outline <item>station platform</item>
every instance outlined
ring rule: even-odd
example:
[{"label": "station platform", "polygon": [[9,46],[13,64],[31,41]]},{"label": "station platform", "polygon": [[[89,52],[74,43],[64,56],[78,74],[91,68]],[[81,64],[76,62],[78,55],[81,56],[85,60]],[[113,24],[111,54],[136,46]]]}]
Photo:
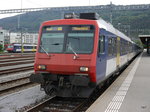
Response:
[{"label": "station platform", "polygon": [[113,83],[95,102],[90,106],[86,112],[150,112],[150,55],[147,54],[146,51],[142,53],[127,67],[127,68]]}]

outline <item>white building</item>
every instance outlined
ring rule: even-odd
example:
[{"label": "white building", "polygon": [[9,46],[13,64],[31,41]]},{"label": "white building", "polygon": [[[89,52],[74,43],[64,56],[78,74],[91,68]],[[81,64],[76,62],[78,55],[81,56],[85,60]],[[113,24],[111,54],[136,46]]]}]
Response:
[{"label": "white building", "polygon": [[1,29],[0,32],[0,44],[4,45],[4,33]]},{"label": "white building", "polygon": [[25,33],[23,36],[24,40],[23,38],[24,41],[22,42],[26,43],[37,44],[38,42],[38,34],[36,33]]},{"label": "white building", "polygon": [[0,29],[0,44],[4,45],[3,46],[3,47],[8,44],[14,43],[18,43],[31,44],[37,44],[38,42],[38,33],[22,33],[22,37],[20,32],[16,33],[17,32],[11,32],[7,30],[5,30],[1,28]]},{"label": "white building", "polygon": [[1,28],[0,29],[0,45],[1,43],[4,47],[5,44],[9,44],[9,31],[5,30]]},{"label": "white building", "polygon": [[22,43],[35,44],[37,44],[38,40],[38,34],[36,33],[23,33],[22,35],[22,39],[21,37],[21,33],[15,33],[11,32],[10,35],[10,43],[21,43],[21,39],[22,41]]}]

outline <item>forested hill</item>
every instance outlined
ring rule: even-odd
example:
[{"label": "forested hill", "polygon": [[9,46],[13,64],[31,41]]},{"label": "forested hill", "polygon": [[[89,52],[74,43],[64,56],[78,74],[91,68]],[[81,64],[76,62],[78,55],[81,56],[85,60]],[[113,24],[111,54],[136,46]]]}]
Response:
[{"label": "forested hill", "polygon": [[[120,29],[120,30],[133,37],[137,37],[138,34],[150,34],[150,9],[146,9],[144,10],[124,10],[112,11],[112,23],[114,26],[115,27]],[[34,12],[30,12],[23,14],[20,15],[20,27],[27,30],[29,32],[38,32],[39,27],[42,22],[45,21],[50,20],[59,19],[63,18],[64,14],[64,13],[73,12],[77,13],[82,12],[97,12],[104,20],[109,21],[110,21],[110,19],[111,11],[109,10],[88,10],[80,9],[76,10],[75,9],[71,10],[60,10],[46,10]],[[17,30],[18,22],[18,16],[14,16],[8,18],[0,19],[0,27],[2,27],[5,29],[12,30],[10,31],[15,31]]]}]

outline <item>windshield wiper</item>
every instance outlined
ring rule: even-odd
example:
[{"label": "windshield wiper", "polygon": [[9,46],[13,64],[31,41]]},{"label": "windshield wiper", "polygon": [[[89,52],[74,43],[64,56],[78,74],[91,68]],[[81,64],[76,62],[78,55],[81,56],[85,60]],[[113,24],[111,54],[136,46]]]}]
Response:
[{"label": "windshield wiper", "polygon": [[79,56],[78,55],[71,46],[69,42],[68,47],[74,54],[74,55],[73,59],[77,59]]},{"label": "windshield wiper", "polygon": [[50,44],[53,45],[59,45],[63,43],[53,43],[55,44]]},{"label": "windshield wiper", "polygon": [[40,45],[41,49],[46,53],[49,58],[50,56],[46,50],[41,46],[43,45]]}]

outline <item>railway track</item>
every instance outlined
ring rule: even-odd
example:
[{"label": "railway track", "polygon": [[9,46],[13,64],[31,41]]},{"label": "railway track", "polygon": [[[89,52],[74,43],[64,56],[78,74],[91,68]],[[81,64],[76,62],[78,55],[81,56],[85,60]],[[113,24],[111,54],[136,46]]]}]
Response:
[{"label": "railway track", "polygon": [[25,111],[28,112],[78,112],[82,106],[86,104],[87,103],[87,99],[85,99],[77,98],[79,99],[75,98],[62,98],[53,96],[53,97],[50,98],[31,108]]},{"label": "railway track", "polygon": [[6,76],[4,75],[0,77],[1,78],[0,81],[0,91],[4,91],[11,88],[23,85],[29,83],[30,83],[29,78],[27,77],[29,77],[32,72],[33,74],[33,70],[29,70],[31,71],[23,72],[25,73],[11,74]]},{"label": "railway track", "polygon": [[91,96],[87,99],[83,99],[77,98],[79,99],[73,98],[62,98],[53,96],[53,97],[46,100],[38,104],[37,104],[29,109],[23,110],[26,112],[84,112],[92,105],[95,100],[101,96],[104,92],[117,78],[125,69],[127,66],[125,68],[120,71],[121,72],[115,73],[118,74],[111,77],[111,78],[101,85],[100,86],[99,88],[95,89],[95,90]]},{"label": "railway track", "polygon": [[8,66],[12,65],[10,66],[14,65],[18,65],[22,64],[33,63],[34,62],[33,58],[32,60],[19,61],[15,61],[15,64],[14,62],[10,62],[0,63],[0,67],[7,66]]},{"label": "railway track", "polygon": [[18,57],[18,56],[16,57],[0,57],[0,90],[1,94],[5,92],[24,85],[33,84],[29,81],[29,77],[33,72],[33,67],[34,57],[32,56],[24,56]]},{"label": "railway track", "polygon": [[32,70],[33,70],[33,63],[29,64],[20,65],[12,66],[8,66],[7,68],[5,67],[0,67],[0,75],[9,74],[10,74],[23,71]]},{"label": "railway track", "polygon": [[20,72],[17,71],[19,70],[15,70],[15,73],[12,73],[12,71],[8,71],[4,72],[8,74],[6,74],[0,75],[0,95],[5,93],[6,92],[13,90],[13,89],[19,87],[17,88],[24,86],[22,85],[26,85],[29,84],[27,85],[34,84],[30,82],[29,79],[30,73],[31,75],[34,71],[33,70],[33,66],[32,69],[29,70],[19,69]]},{"label": "railway track", "polygon": [[0,63],[13,62],[17,61],[15,62],[20,61],[30,60],[34,60],[34,59],[33,55],[32,57],[16,57],[18,58],[14,57],[10,57],[7,59],[8,58],[0,58],[1,59],[0,62]]},{"label": "railway track", "polygon": [[113,82],[117,77],[117,75],[114,79],[110,80],[110,84],[108,86],[108,84],[104,86],[104,84],[101,89],[95,89],[95,90],[89,98],[65,98],[53,96],[52,97],[47,99],[40,103],[35,105],[36,106],[31,107],[28,109],[24,110],[24,112],[85,112],[102,93],[103,95],[103,93]]},{"label": "railway track", "polygon": [[35,56],[23,56],[19,57],[17,56],[15,57],[8,57],[10,58],[6,57],[0,58],[0,75],[5,74],[9,74],[17,72],[29,70],[33,69],[34,57]]},{"label": "railway track", "polygon": [[22,55],[24,56],[18,55],[11,55],[7,56],[0,56],[0,58],[1,60],[6,59],[19,59],[31,57],[34,57],[34,55]]},{"label": "railway track", "polygon": [[[91,97],[87,99],[75,98],[62,98],[53,96],[53,97],[48,99],[44,101],[39,104],[35,105],[36,106],[29,108],[31,109],[26,109],[25,112],[85,112],[90,105],[107,89],[119,75],[117,76],[115,76],[111,79],[107,81],[106,82],[102,88],[100,89],[95,90],[95,91],[91,96]],[[30,84],[28,77],[29,77],[29,74],[33,72],[32,69],[29,73],[21,74],[19,74],[14,77],[13,78],[13,74],[9,74],[6,78],[5,74],[7,73],[3,74],[5,75],[0,75],[0,91],[6,91],[10,89],[10,88],[14,88],[19,86],[24,85]],[[5,77],[2,78],[2,76],[5,76]],[[14,67],[15,69],[17,68],[15,67]],[[0,69],[2,68],[1,66]],[[22,70],[21,71],[22,73]],[[15,83],[17,84],[14,84]],[[2,87],[4,88],[1,88]]]},{"label": "railway track", "polygon": [[9,56],[14,55],[19,56],[23,55],[21,56],[34,55],[36,54],[34,53],[0,53],[0,56]]},{"label": "railway track", "polygon": [[66,98],[58,97],[54,96],[34,106],[24,111],[27,112],[85,112],[94,101],[109,87],[107,86],[106,86],[101,89],[96,89],[95,93],[94,91],[93,94],[88,98]]},{"label": "railway track", "polygon": [[116,74],[118,75],[113,76],[98,88],[96,89],[95,90],[90,97],[85,99],[81,98],[65,98],[55,97],[55,96],[51,98],[46,100],[47,101],[41,102],[41,103],[34,106],[35,107],[31,107],[31,108],[26,110],[25,112],[84,112],[94,103],[96,99],[100,97],[103,93],[116,79],[123,71],[123,70],[120,72]]}]

